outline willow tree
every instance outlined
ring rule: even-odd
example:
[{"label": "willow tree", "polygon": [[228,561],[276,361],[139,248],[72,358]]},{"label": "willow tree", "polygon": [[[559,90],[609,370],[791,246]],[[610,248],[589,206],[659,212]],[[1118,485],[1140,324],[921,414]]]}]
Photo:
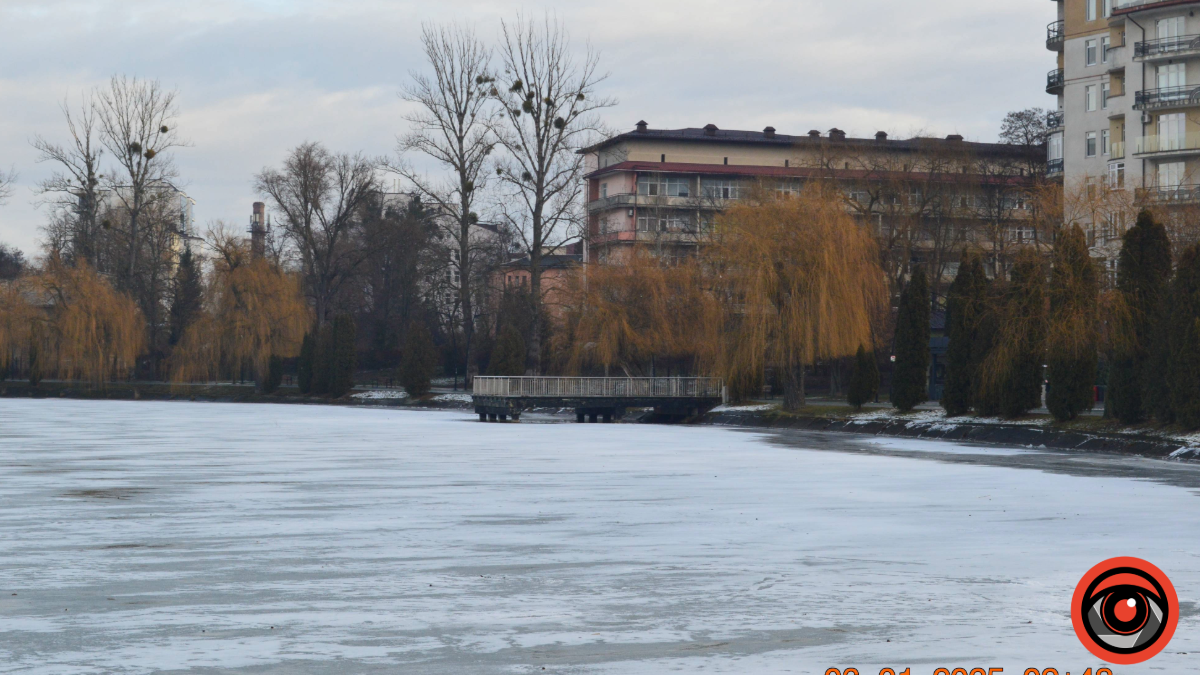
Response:
[{"label": "willow tree", "polygon": [[626,375],[649,374],[654,358],[691,360],[693,370],[699,370],[713,363],[711,348],[721,313],[708,287],[704,268],[695,258],[673,264],[652,255],[649,251],[637,249],[621,264],[591,266],[587,275],[573,280],[568,292],[563,324],[554,337],[555,351],[565,354],[565,371],[574,372],[589,369],[618,370]]},{"label": "willow tree", "polygon": [[704,249],[723,312],[721,348],[717,352],[719,369],[731,383],[751,381],[764,365],[776,367],[784,384],[784,409],[795,412],[805,404],[804,368],[822,360],[852,357],[860,345],[873,344],[871,318],[887,297],[887,284],[879,263],[878,247],[870,233],[847,214],[842,196],[828,186],[812,183],[797,196],[779,195],[770,190],[760,190],[754,197],[727,210],[718,217],[711,246]]},{"label": "willow tree", "polygon": [[249,369],[260,383],[267,380],[272,355],[290,359],[298,354],[307,328],[311,325],[312,317],[298,278],[279,269],[270,259],[252,257],[244,242],[220,233],[212,241],[216,253],[210,286],[206,294],[207,306],[201,316],[188,327],[174,357],[173,379],[178,382],[217,380],[221,373],[238,375]]},{"label": "willow tree", "polygon": [[82,259],[72,267],[65,266],[55,257],[47,262],[45,271],[36,280],[36,296],[45,306],[42,316],[45,322],[34,321],[33,334],[43,336],[38,345],[41,372],[45,375],[54,374],[60,379],[84,381],[101,388],[109,380],[129,373],[136,366],[136,360],[146,344],[145,321],[137,305],[127,296],[117,291]]},{"label": "willow tree", "polygon": [[1097,270],[1089,254],[1084,232],[1077,224],[1059,233],[1053,249],[1053,265],[1051,273],[1049,331],[1047,343],[1048,387],[1046,405],[1057,420],[1064,421],[1075,419],[1082,411],[1092,409],[1098,364],[1099,335],[1096,329],[1099,286]]},{"label": "willow tree", "polygon": [[34,332],[34,323],[44,318],[29,300],[30,289],[28,283],[16,282],[11,284],[0,285],[0,379],[4,379],[13,363],[18,360],[27,361]]},{"label": "willow tree", "polygon": [[1024,250],[1017,255],[1002,301],[995,316],[993,344],[980,369],[981,397],[989,402],[981,407],[987,411],[995,410],[1012,419],[1040,406],[1047,327],[1047,316],[1044,265],[1040,256],[1032,250]]}]

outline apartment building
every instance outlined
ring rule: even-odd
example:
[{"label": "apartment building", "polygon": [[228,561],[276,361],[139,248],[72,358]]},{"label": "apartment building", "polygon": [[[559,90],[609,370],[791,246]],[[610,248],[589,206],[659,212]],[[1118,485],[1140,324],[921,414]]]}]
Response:
[{"label": "apartment building", "polygon": [[588,223],[584,259],[595,264],[619,260],[639,245],[664,256],[684,256],[702,244],[718,212],[761,188],[797,193],[807,180],[834,180],[846,197],[847,210],[875,230],[894,279],[901,279],[914,263],[925,265],[937,282],[952,280],[963,245],[973,245],[989,253],[998,266],[1009,247],[1029,242],[1039,236],[1030,223],[1036,214],[1029,193],[1045,168],[1044,148],[969,142],[958,135],[937,138],[891,139],[882,131],[871,138],[852,138],[838,128],[797,136],[781,134],[771,127],[758,131],[723,130],[711,124],[701,128],[657,130],[640,121],[635,128],[582,151],[588,164]]},{"label": "apartment building", "polygon": [[[1047,92],[1057,97],[1057,109],[1048,118],[1047,176],[1063,178],[1067,191],[1098,184],[1127,192],[1137,206],[1160,207],[1171,217],[1200,204],[1200,72],[1200,3],[1177,0],[1057,0],[1058,19],[1047,28],[1047,47],[1058,54],[1058,67],[1047,75]],[[1120,244],[1119,239],[1133,215],[1107,212],[1088,228],[1094,255],[1113,264]]]}]

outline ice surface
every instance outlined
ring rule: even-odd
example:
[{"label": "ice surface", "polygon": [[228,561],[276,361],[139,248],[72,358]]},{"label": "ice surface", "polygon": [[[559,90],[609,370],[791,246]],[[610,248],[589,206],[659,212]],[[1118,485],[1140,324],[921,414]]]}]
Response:
[{"label": "ice surface", "polygon": [[999,667],[1016,674],[1033,665],[1078,673],[1098,665],[1072,634],[1067,605],[1076,581],[1095,563],[1117,554],[1148,558],[1171,575],[1186,609],[1173,643],[1154,662],[1116,669],[1119,674],[1195,672],[1200,641],[1196,611],[1199,470],[1187,464],[903,441],[873,442],[853,436],[639,425],[480,424],[468,413],[301,406],[0,399],[0,673],[635,673],[824,673],[829,666],[855,666],[866,675],[886,665],[928,675],[938,666]]}]

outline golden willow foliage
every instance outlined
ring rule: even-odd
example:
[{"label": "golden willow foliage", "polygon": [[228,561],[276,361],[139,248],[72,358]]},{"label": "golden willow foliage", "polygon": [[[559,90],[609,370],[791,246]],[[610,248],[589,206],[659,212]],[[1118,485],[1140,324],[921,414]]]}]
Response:
[{"label": "golden willow foliage", "polygon": [[764,365],[774,365],[785,374],[785,388],[799,388],[789,407],[803,402],[803,367],[820,361],[854,355],[860,345],[873,345],[871,320],[888,298],[887,282],[880,267],[878,248],[871,234],[846,213],[841,196],[825,186],[812,183],[796,197],[765,192],[720,214],[712,243],[703,253],[716,276],[715,285],[725,313],[717,366],[738,398],[749,393],[744,386],[757,380]]},{"label": "golden willow foliage", "polygon": [[19,280],[8,284],[0,284],[0,373],[6,372],[14,357],[19,356],[27,359],[35,322],[44,321],[45,317],[25,297],[32,292],[25,280]]},{"label": "golden willow foliage", "polygon": [[41,275],[18,281],[0,294],[0,347],[4,352],[0,357],[6,366],[13,353],[23,353],[28,361],[31,349],[37,352],[37,366],[41,376],[84,381],[101,388],[109,380],[127,374],[135,365],[145,343],[145,322],[135,302],[117,291],[84,261],[71,268],[52,256]]},{"label": "golden willow foliage", "polygon": [[692,359],[698,369],[712,363],[710,346],[720,313],[713,295],[705,291],[708,285],[701,265],[693,258],[671,264],[638,248],[623,264],[591,266],[585,277],[574,277],[568,296],[567,310],[564,315],[564,330],[557,334],[558,350],[566,353],[566,370],[575,374],[588,367],[618,368],[627,375],[637,374],[651,358]]},{"label": "golden willow foliage", "polygon": [[223,374],[240,374],[245,369],[251,370],[260,381],[267,377],[271,355],[290,359],[298,354],[304,334],[312,319],[298,279],[282,271],[269,260],[252,258],[246,243],[218,232],[212,244],[216,254],[207,294],[205,311],[185,332],[173,358],[173,379],[177,382],[206,381],[217,380]]}]

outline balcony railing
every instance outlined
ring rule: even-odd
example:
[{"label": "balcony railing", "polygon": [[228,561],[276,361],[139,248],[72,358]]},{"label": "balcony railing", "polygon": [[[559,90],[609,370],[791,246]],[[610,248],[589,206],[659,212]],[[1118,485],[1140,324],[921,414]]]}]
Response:
[{"label": "balcony railing", "polygon": [[1140,155],[1144,154],[1167,153],[1181,153],[1189,151],[1200,151],[1200,133],[1190,133],[1180,136],[1145,136],[1137,139],[1134,154]]},{"label": "balcony railing", "polygon": [[512,397],[519,398],[722,398],[724,381],[717,378],[584,378],[561,377],[476,377],[473,381],[474,396]]},{"label": "balcony railing", "polygon": [[1130,9],[1147,9],[1157,5],[1176,4],[1176,0],[1116,0],[1113,9],[1114,12]]},{"label": "balcony railing", "polygon": [[1049,24],[1047,27],[1047,35],[1046,44],[1048,49],[1052,51],[1062,51],[1066,34],[1065,27],[1065,22],[1060,20]]},{"label": "balcony railing", "polygon": [[1194,86],[1179,86],[1172,87],[1138,91],[1135,96],[1134,109],[1141,110],[1200,105],[1200,87]]},{"label": "balcony railing", "polygon": [[1062,174],[1064,170],[1064,159],[1052,159],[1047,161],[1047,175],[1051,175]]},{"label": "balcony railing", "polygon": [[1149,58],[1174,55],[1179,53],[1200,50],[1200,35],[1186,35],[1139,42],[1135,43],[1134,58]]},{"label": "balcony railing", "polygon": [[1200,203],[1200,185],[1194,184],[1184,184],[1186,185],[1154,187],[1138,189],[1135,194],[1138,200],[1145,203],[1162,204]]},{"label": "balcony railing", "polygon": [[1056,94],[1061,93],[1065,83],[1065,72],[1062,68],[1048,72],[1047,77],[1047,84],[1046,89],[1048,94]]},{"label": "balcony railing", "polygon": [[1065,123],[1065,113],[1061,111],[1051,112],[1047,115],[1046,123],[1049,130],[1057,129],[1063,127]]}]

